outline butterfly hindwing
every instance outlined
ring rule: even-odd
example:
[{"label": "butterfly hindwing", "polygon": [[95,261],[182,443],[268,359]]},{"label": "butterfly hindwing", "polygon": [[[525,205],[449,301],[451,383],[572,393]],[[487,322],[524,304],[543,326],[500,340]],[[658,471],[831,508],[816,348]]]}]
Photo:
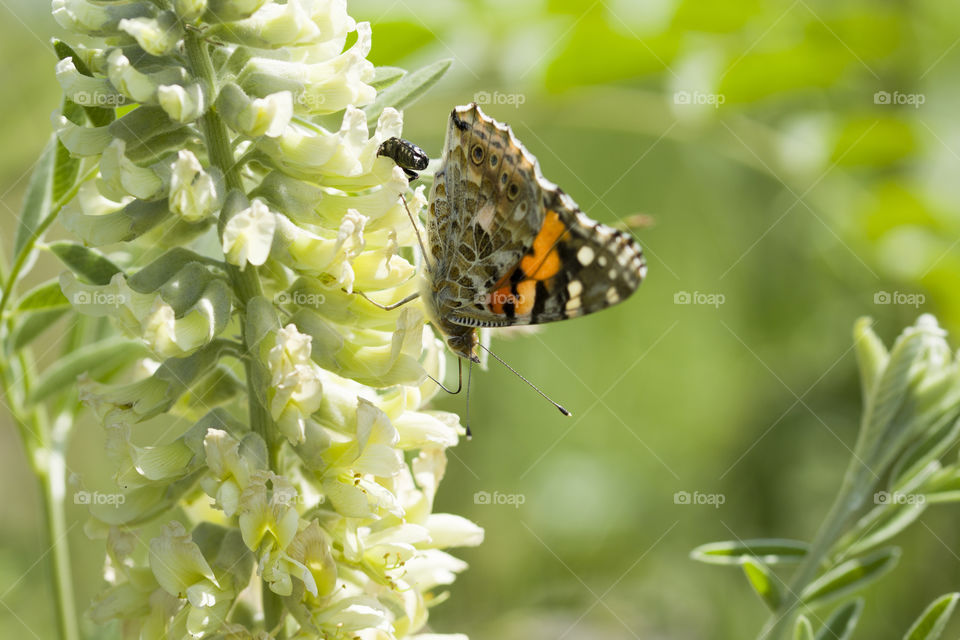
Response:
[{"label": "butterfly hindwing", "polygon": [[520,324],[537,324],[581,316],[603,309],[625,299],[636,290],[645,274],[646,267],[639,245],[626,233],[591,220],[580,210],[569,196],[556,187],[544,184],[542,205],[544,212],[543,223],[528,251],[515,266],[486,293],[483,308],[466,309],[454,315],[453,322],[470,326],[506,326]]}]

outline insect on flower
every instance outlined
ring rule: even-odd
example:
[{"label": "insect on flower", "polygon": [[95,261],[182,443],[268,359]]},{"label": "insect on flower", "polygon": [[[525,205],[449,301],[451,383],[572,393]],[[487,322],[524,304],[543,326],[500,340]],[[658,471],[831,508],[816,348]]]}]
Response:
[{"label": "insect on flower", "polygon": [[[536,158],[516,139],[510,127],[485,115],[475,103],[455,108],[450,115],[441,162],[432,182],[426,226],[426,244],[419,238],[426,268],[423,290],[390,307],[395,307],[421,295],[432,323],[445,336],[448,347],[461,358],[478,363],[476,329],[538,324],[573,318],[604,309],[631,296],[646,275],[646,264],[640,247],[628,232],[609,227],[587,217],[568,194],[542,176]],[[389,157],[412,179],[427,166],[427,155],[413,143],[393,137],[382,144],[377,154]],[[565,415],[570,413],[554,403]]]}]

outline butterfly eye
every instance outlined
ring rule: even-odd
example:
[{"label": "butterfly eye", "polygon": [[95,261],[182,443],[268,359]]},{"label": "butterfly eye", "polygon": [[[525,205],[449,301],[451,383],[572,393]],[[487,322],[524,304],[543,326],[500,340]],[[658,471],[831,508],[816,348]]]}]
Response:
[{"label": "butterfly eye", "polygon": [[484,152],[483,148],[479,145],[474,145],[471,150],[471,158],[475,164],[480,164],[483,160],[484,156]]},{"label": "butterfly eye", "polygon": [[520,189],[517,183],[514,182],[509,185],[507,189],[507,196],[511,201],[516,199],[518,197]]}]

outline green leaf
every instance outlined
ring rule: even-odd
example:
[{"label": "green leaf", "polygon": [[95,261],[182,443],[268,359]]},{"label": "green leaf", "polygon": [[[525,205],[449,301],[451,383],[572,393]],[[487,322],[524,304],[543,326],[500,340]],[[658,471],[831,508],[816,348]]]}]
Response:
[{"label": "green leaf", "polygon": [[22,297],[17,306],[17,311],[36,311],[47,310],[71,306],[69,302],[62,292],[59,283],[59,279],[54,279],[36,287],[28,292]]},{"label": "green leaf", "polygon": [[157,291],[176,276],[183,269],[188,265],[200,263],[209,264],[209,263],[218,264],[209,258],[180,247],[176,247],[162,254],[129,278],[128,283],[132,289],[141,293],[152,293]]},{"label": "green leaf", "polygon": [[24,348],[70,310],[69,306],[33,312],[29,312],[18,318],[16,326],[13,332],[11,342],[13,351]]},{"label": "green leaf", "polygon": [[882,342],[872,329],[873,319],[868,317],[861,317],[856,321],[854,331],[854,343],[856,356],[860,371],[860,378],[864,404],[870,395],[878,377],[882,372],[889,359],[889,354]]},{"label": "green leaf", "polygon": [[901,554],[899,547],[888,547],[863,557],[846,561],[831,569],[804,589],[800,599],[809,606],[821,605],[863,588],[888,572],[895,566]]},{"label": "green leaf", "polygon": [[452,59],[444,59],[407,74],[387,88],[379,92],[374,102],[363,109],[366,114],[368,123],[371,129],[375,127],[377,120],[382,112],[387,107],[393,107],[397,109],[402,109],[413,102],[440,80],[440,79],[453,63]]},{"label": "green leaf", "polygon": [[902,450],[902,440],[910,436],[903,422],[910,417],[903,415],[902,410],[910,395],[910,386],[917,374],[916,364],[923,354],[926,335],[923,329],[909,326],[896,340],[886,364],[878,374],[865,404],[856,452],[868,468],[886,468],[887,461]]},{"label": "green leaf", "polygon": [[[54,39],[53,46],[58,59],[72,58],[74,66],[80,74],[94,78],[93,74],[82,59],[69,45],[60,40]],[[99,127],[107,125],[115,119],[115,109],[111,107],[88,106],[84,105],[83,110],[94,127]]]},{"label": "green leaf", "polygon": [[44,149],[30,179],[22,209],[20,214],[14,242],[14,259],[18,258],[26,246],[28,241],[50,213],[52,204],[52,193],[51,188],[54,164],[56,153],[56,138],[52,138]]},{"label": "green leaf", "polygon": [[890,474],[891,480],[890,486],[895,489],[901,485],[909,481],[918,474],[933,460],[938,458],[954,444],[960,435],[960,421],[949,413],[940,423],[930,430],[918,441],[909,447],[896,462]]},{"label": "green leaf", "polygon": [[864,603],[863,599],[858,599],[854,601],[841,606],[834,610],[823,626],[815,636],[815,640],[849,640],[858,622],[863,609]]},{"label": "green leaf", "polygon": [[[845,550],[844,554],[848,556],[859,554],[887,542],[917,520],[927,507],[926,501],[909,504],[881,505],[872,510],[858,522],[855,531],[844,539],[853,541]],[[840,543],[838,547],[845,546]]]},{"label": "green leaf", "polygon": [[54,242],[47,247],[69,268],[80,277],[93,284],[102,286],[109,284],[114,275],[122,270],[99,252],[81,245],[69,242]]},{"label": "green leaf", "polygon": [[113,337],[81,348],[56,361],[54,365],[45,371],[31,391],[28,401],[32,404],[39,402],[58,392],[74,388],[78,376],[86,372],[93,377],[98,377],[116,370],[149,353],[142,343],[124,338]]},{"label": "green leaf", "polygon": [[401,68],[385,66],[376,67],[374,77],[369,84],[375,88],[378,92],[395,83],[407,74],[406,70]]},{"label": "green leaf", "polygon": [[930,478],[926,484],[922,487],[922,491],[928,503],[938,503],[955,502],[960,501],[960,468],[953,466],[949,466],[940,470]]},{"label": "green leaf", "polygon": [[58,201],[73,187],[77,180],[79,174],[80,160],[72,156],[63,144],[57,139],[56,144],[54,167],[52,183],[52,199],[54,202]]},{"label": "green leaf", "polygon": [[778,580],[771,570],[766,565],[755,558],[746,557],[741,560],[743,570],[749,583],[771,611],[776,611],[780,605],[782,600],[781,592],[778,584]]},{"label": "green leaf", "polygon": [[754,539],[743,541],[728,541],[708,543],[697,547],[690,554],[691,558],[704,563],[726,565],[740,565],[743,557],[753,557],[768,565],[773,565],[800,562],[804,557],[809,549],[807,543],[797,540],[783,539]]},{"label": "green leaf", "polygon": [[913,624],[904,636],[904,640],[937,640],[943,632],[953,612],[960,594],[955,592],[946,594],[933,601]]},{"label": "green leaf", "polygon": [[796,619],[793,632],[793,640],[815,640],[813,629],[809,619],[800,613]]}]

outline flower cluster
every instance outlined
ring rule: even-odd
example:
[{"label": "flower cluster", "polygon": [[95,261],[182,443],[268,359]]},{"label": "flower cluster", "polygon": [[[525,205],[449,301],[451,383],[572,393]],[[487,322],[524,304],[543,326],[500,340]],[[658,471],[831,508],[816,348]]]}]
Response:
[{"label": "flower cluster", "polygon": [[85,246],[60,279],[62,292],[81,314],[107,318],[147,355],[117,375],[81,380],[81,398],[102,421],[121,499],[92,505],[87,533],[106,539],[106,588],[89,612],[98,625],[116,620],[128,638],[426,638],[427,610],[466,565],[442,549],[481,543],[483,530],[459,516],[431,512],[450,448],[463,433],[456,415],[423,409],[437,389],[426,375],[443,376],[443,348],[414,304],[386,312],[374,304],[399,301],[416,289],[415,237],[399,195],[415,215],[426,203],[421,187],[411,192],[404,171],[376,153],[382,141],[400,134],[403,115],[391,106],[424,88],[398,69],[377,69],[366,58],[371,46],[371,26],[348,17],[344,0],[190,0],[113,2],[53,0],[53,14],[63,28],[86,36],[87,47],[56,42],[65,107],[53,117],[59,145],[80,162],[87,178],[60,220]]}]

